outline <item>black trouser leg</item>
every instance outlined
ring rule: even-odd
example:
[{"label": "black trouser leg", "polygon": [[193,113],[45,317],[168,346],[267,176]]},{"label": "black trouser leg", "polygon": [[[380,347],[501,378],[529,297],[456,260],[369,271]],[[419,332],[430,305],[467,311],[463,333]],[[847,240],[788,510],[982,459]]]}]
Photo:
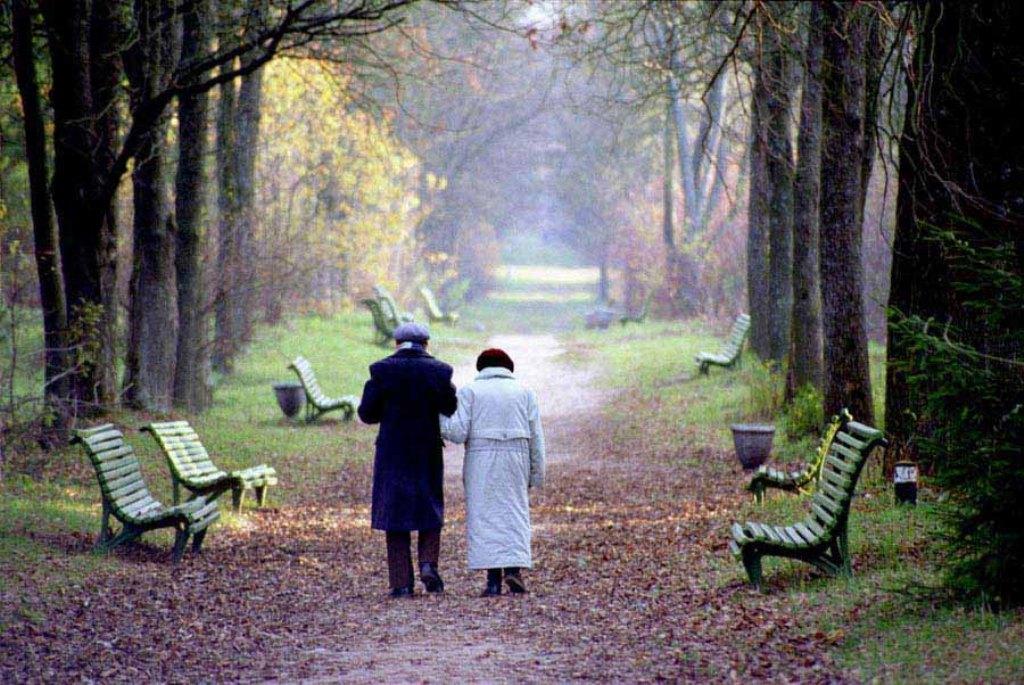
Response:
[{"label": "black trouser leg", "polygon": [[487,569],[487,582],[490,586],[490,584],[500,584],[502,579],[502,568],[495,568],[493,569]]},{"label": "black trouser leg", "polygon": [[506,567],[504,570],[505,575],[520,576],[520,567]]},{"label": "black trouser leg", "polygon": [[411,553],[411,535],[409,531],[386,531],[386,538],[387,554],[389,577],[389,583],[392,590],[413,586],[413,571]]},{"label": "black trouser leg", "polygon": [[430,563],[437,566],[439,558],[440,544],[441,528],[434,528],[436,529],[422,530],[418,531],[418,560],[419,564]]}]

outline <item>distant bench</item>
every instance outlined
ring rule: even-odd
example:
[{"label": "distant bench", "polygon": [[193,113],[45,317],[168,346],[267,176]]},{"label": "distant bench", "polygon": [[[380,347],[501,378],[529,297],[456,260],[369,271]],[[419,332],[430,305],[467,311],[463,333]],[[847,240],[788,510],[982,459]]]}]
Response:
[{"label": "distant bench", "polygon": [[351,420],[358,406],[360,398],[354,395],[348,395],[336,398],[325,395],[308,360],[299,355],[288,367],[296,373],[304,389],[306,396],[306,422],[313,422],[323,414],[334,411],[342,411],[345,420]]},{"label": "distant bench", "polygon": [[750,316],[746,314],[740,314],[735,320],[729,337],[717,353],[701,352],[696,356],[696,360],[699,365],[699,373],[704,374],[709,373],[709,367],[714,365],[726,368],[731,368],[739,362],[744,342],[750,326]]}]

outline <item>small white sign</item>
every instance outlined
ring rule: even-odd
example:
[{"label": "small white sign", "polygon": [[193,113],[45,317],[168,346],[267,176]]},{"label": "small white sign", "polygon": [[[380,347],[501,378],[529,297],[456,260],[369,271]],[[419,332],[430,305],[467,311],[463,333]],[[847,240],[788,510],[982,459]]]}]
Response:
[{"label": "small white sign", "polygon": [[898,484],[905,483],[916,483],[918,479],[918,469],[916,465],[896,465],[894,471],[894,483]]}]

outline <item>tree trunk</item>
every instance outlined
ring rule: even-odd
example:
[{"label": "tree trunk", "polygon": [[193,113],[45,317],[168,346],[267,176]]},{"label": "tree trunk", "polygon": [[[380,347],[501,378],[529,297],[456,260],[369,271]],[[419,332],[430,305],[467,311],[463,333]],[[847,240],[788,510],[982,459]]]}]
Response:
[{"label": "tree trunk", "polygon": [[762,58],[767,62],[767,73],[765,77],[768,82],[766,110],[768,115],[767,144],[767,170],[769,190],[768,240],[769,244],[769,359],[781,366],[789,353],[793,291],[792,280],[793,258],[793,184],[794,170],[792,154],[790,118],[792,76],[786,47],[781,44],[781,37],[775,28],[766,26],[765,35],[769,45]]},{"label": "tree trunk", "polygon": [[823,317],[825,381],[824,386],[824,410],[827,417],[847,406],[857,420],[870,424],[874,422],[863,299],[863,269],[861,261],[862,221],[860,206],[864,119],[866,15],[874,10],[866,6],[827,1],[822,8],[825,19],[822,67],[822,114],[820,260]]},{"label": "tree trunk", "polygon": [[668,102],[666,109],[663,131],[663,175],[662,198],[663,219],[662,234],[666,258],[666,284],[673,307],[676,301],[678,285],[677,276],[677,250],[675,238],[674,213],[674,175],[673,171],[674,159],[674,142],[672,132],[672,104]]},{"label": "tree trunk", "polygon": [[[209,107],[207,94],[180,96],[178,111],[179,151],[176,181],[176,196],[177,240],[175,262],[177,285],[179,326],[174,383],[174,400],[176,404],[192,411],[200,411],[208,407],[212,398],[212,390],[208,381],[210,370],[208,320],[204,294],[204,265],[202,257],[206,198],[205,160],[207,145]],[[206,54],[209,40],[208,24],[211,16],[208,0],[199,0],[183,14],[182,53],[181,58],[184,63]]]},{"label": "tree trunk", "polygon": [[44,396],[49,404],[57,406],[67,393],[66,384],[61,377],[67,364],[63,351],[66,345],[67,312],[62,278],[60,271],[58,239],[50,198],[45,127],[35,65],[32,41],[32,23],[28,0],[12,0],[12,48],[15,72],[22,105],[34,241],[34,252],[38,277],[44,328]]},{"label": "tree trunk", "polygon": [[[1019,193],[1024,184],[1024,121],[1012,109],[1024,96],[1024,79],[1017,67],[1024,58],[1019,32],[1024,20],[1024,6],[1012,0],[1003,0],[980,7],[974,4],[949,2],[920,5],[914,68],[909,74],[905,124],[900,140],[899,187],[889,307],[886,390],[886,431],[891,443],[886,456],[916,458],[916,438],[928,436],[929,427],[924,409],[926,392],[909,393],[908,380],[916,371],[908,340],[897,325],[908,315],[934,320],[937,327],[952,324],[960,341],[1000,358],[1007,356],[1006,351],[988,349],[991,326],[961,303],[954,284],[971,276],[956,272],[956,262],[935,238],[935,231],[948,231],[969,250],[976,246],[1013,245],[1017,256],[1016,272],[1024,272],[1024,221]],[[1004,322],[1007,327],[1021,327],[1019,318]],[[1008,338],[1004,331],[992,338]]]},{"label": "tree trunk", "polygon": [[[134,199],[134,258],[125,384],[125,401],[136,407],[152,411],[166,412],[170,410],[173,396],[178,326],[177,290],[175,266],[175,226],[170,214],[165,160],[167,128],[170,116],[164,114],[147,134],[135,158],[135,167],[132,175]],[[150,0],[136,3],[137,40],[126,54],[125,66],[132,88],[133,108],[164,88],[177,60],[173,34],[173,12],[165,0]]]},{"label": "tree trunk", "polygon": [[234,310],[235,326],[241,341],[247,343],[252,337],[253,314],[255,307],[259,275],[256,268],[255,241],[255,166],[259,132],[262,85],[262,69],[242,77],[239,89],[236,116],[236,141],[235,156],[237,191],[236,222],[235,234],[237,253],[245,270],[241,270],[242,284],[237,293]]},{"label": "tree trunk", "polygon": [[92,73],[109,74],[120,70],[114,53],[94,53],[89,49],[93,3],[87,0],[52,1],[42,4],[46,22],[51,60],[52,85],[50,98],[54,117],[54,170],[51,192],[58,222],[61,265],[63,271],[69,335],[68,343],[76,348],[69,359],[73,368],[68,377],[68,393],[72,411],[77,412],[93,408],[109,399],[109,390],[114,383],[113,355],[110,349],[112,337],[107,328],[113,315],[104,311],[115,283],[109,282],[104,257],[115,227],[108,224],[110,206],[101,206],[102,163],[112,152],[104,147],[110,142],[96,131],[98,105],[111,103],[94,103]]},{"label": "tree trunk", "polygon": [[812,3],[810,10],[808,40],[805,54],[803,90],[801,102],[798,145],[798,157],[794,183],[793,264],[793,291],[792,336],[790,348],[788,394],[791,399],[796,392],[808,386],[820,391],[823,383],[821,329],[822,325],[819,277],[819,209],[821,162],[821,88],[820,77],[823,35],[822,31],[823,19],[821,3]]},{"label": "tree trunk", "polygon": [[[215,339],[212,364],[218,372],[229,373],[232,368],[232,362],[239,344],[233,312],[234,300],[236,296],[236,278],[239,260],[236,253],[235,220],[237,196],[236,170],[233,154],[236,144],[234,123],[237,99],[237,86],[233,80],[220,85],[217,116],[216,148],[218,195],[218,221],[217,286],[215,302]],[[232,70],[234,66],[228,63],[222,70]]]},{"label": "tree trunk", "polygon": [[768,172],[769,115],[767,110],[768,92],[769,86],[766,82],[763,63],[756,62],[754,66],[754,85],[751,103],[751,140],[750,144],[747,255],[747,285],[749,313],[751,317],[750,340],[751,348],[758,357],[768,360],[771,350],[769,284],[770,286],[768,227],[770,199],[770,186]]},{"label": "tree trunk", "polygon": [[878,100],[886,47],[883,43],[883,28],[878,11],[872,11],[866,19],[868,23],[865,53],[865,88],[863,153],[861,161],[861,188],[859,210],[862,217],[869,187],[872,169],[876,158],[878,109]]}]

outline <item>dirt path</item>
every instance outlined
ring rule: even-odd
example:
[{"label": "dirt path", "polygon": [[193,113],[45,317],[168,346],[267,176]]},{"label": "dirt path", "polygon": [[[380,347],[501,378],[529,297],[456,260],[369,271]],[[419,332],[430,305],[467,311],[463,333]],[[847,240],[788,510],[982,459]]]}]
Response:
[{"label": "dirt path", "polygon": [[[595,371],[590,365],[582,364],[570,365],[560,358],[567,350],[555,336],[548,334],[517,335],[497,335],[488,340],[487,346],[504,349],[515,362],[517,379],[537,393],[547,440],[548,462],[552,464],[578,457],[580,444],[566,438],[572,434],[579,423],[598,412],[608,393],[601,391],[595,384]],[[445,455],[445,468],[450,493],[453,488],[461,488],[461,480],[453,483],[452,478],[461,479],[463,449],[459,446],[448,446]],[[472,361],[456,368],[454,383],[459,387],[471,382],[477,372]]]}]

